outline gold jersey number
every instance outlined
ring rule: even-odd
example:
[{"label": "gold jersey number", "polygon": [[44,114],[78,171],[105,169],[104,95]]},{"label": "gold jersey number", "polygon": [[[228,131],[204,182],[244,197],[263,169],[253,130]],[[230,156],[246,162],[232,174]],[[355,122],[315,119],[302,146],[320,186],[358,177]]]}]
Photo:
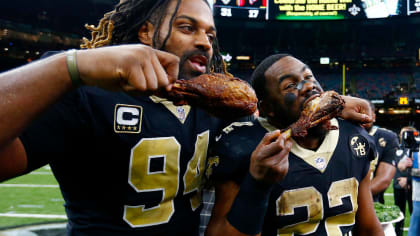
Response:
[{"label": "gold jersey number", "polygon": [[[306,207],[308,214],[307,219],[301,222],[278,229],[278,235],[284,236],[297,234],[302,235],[313,233],[317,230],[324,215],[323,197],[321,193],[313,187],[308,187],[286,191],[276,200],[277,216],[290,216],[294,215],[294,209],[298,207]],[[350,197],[352,209],[339,215],[328,217],[325,221],[325,229],[328,235],[341,235],[340,226],[348,226],[355,223],[355,216],[358,206],[357,202],[358,188],[358,181],[354,178],[351,178],[333,182],[330,187],[328,193],[328,203],[330,208],[339,206],[343,204],[342,199],[345,197]]]},{"label": "gold jersey number", "polygon": [[[132,206],[124,205],[124,215],[123,219],[132,227],[143,227],[157,225],[167,223],[175,212],[174,203],[174,197],[178,194],[179,184],[179,169],[181,146],[174,137],[165,137],[161,138],[144,138],[132,149],[130,161],[129,178],[129,184],[139,193],[143,192],[162,191],[163,195],[162,201],[156,206],[146,209],[144,205]],[[185,174],[183,175],[184,189],[184,194],[188,194],[195,191],[190,200],[192,210],[196,210],[199,206],[201,202],[201,180],[204,173],[206,159],[209,140],[209,131],[205,131],[197,136],[194,155],[189,162]],[[150,167],[151,160],[157,157],[163,157],[163,171],[151,172]]]}]

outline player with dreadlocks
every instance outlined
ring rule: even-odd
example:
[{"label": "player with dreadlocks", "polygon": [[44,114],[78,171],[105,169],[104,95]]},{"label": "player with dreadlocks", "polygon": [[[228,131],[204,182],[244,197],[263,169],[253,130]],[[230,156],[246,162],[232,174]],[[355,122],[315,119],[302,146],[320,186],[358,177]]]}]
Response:
[{"label": "player with dreadlocks", "polygon": [[210,71],[223,72],[223,64],[216,40],[216,31],[211,10],[207,2],[202,0],[125,0],[118,4],[114,11],[105,14],[98,27],[88,26],[92,33],[92,40],[85,39],[82,47],[92,49],[71,51],[57,54],[0,75],[0,131],[0,181],[29,172],[49,163],[60,186],[68,219],[68,235],[198,235],[201,198],[201,179],[205,166],[207,150],[215,135],[226,123],[195,107],[187,106],[176,106],[171,102],[156,96],[148,96],[159,89],[171,89],[171,84],[178,78],[188,79]]},{"label": "player with dreadlocks", "polygon": [[[144,23],[148,21],[158,29],[153,33],[152,47],[161,50],[165,50],[165,45],[170,35],[173,26],[169,23],[169,31],[163,33],[166,35],[160,35],[160,31],[162,24],[162,20],[170,1],[166,0],[154,1],[147,1],[141,0],[139,1],[121,1],[113,11],[106,13],[99,23],[98,27],[91,25],[85,25],[85,27],[91,31],[91,40],[83,38],[84,43],[81,46],[81,48],[95,48],[108,45],[118,45],[124,43],[138,43],[138,30]],[[222,57],[220,53],[217,38],[213,38],[213,56],[210,63],[212,71],[219,73],[226,72]],[[179,6],[182,0],[177,0],[177,9]],[[175,15],[172,15],[170,21],[173,22]],[[145,11],[145,9],[153,9],[149,11]],[[151,12],[156,12],[152,15],[150,15]]]}]

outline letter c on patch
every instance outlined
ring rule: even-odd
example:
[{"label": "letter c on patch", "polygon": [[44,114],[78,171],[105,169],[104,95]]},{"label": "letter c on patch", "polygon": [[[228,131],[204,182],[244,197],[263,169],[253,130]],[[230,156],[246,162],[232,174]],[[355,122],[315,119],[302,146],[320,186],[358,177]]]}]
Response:
[{"label": "letter c on patch", "polygon": [[[133,126],[138,124],[139,120],[139,109],[131,107],[119,107],[117,111],[117,123],[121,125]],[[127,113],[131,114],[131,118],[127,119],[124,118],[124,114]]]}]

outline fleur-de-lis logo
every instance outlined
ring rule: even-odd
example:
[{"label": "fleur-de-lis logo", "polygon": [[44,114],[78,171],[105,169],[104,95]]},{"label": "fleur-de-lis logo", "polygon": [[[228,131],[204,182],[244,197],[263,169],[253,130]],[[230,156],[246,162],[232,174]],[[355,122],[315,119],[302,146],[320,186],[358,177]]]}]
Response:
[{"label": "fleur-de-lis logo", "polygon": [[355,16],[358,15],[359,11],[360,13],[360,7],[358,7],[354,4],[353,3],[352,7],[351,7],[347,10],[349,11],[351,15]]}]

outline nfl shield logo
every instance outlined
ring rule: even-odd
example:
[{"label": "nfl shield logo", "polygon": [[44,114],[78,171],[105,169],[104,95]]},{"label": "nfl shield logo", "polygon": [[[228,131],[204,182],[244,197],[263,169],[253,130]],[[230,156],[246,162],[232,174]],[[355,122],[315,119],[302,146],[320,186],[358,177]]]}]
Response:
[{"label": "nfl shield logo", "polygon": [[321,170],[325,169],[326,165],[326,163],[325,158],[321,157],[317,157],[315,160],[315,164],[317,168]]},{"label": "nfl shield logo", "polygon": [[180,106],[176,108],[178,118],[181,120],[184,120],[186,115],[185,113],[185,109],[181,106]]}]

